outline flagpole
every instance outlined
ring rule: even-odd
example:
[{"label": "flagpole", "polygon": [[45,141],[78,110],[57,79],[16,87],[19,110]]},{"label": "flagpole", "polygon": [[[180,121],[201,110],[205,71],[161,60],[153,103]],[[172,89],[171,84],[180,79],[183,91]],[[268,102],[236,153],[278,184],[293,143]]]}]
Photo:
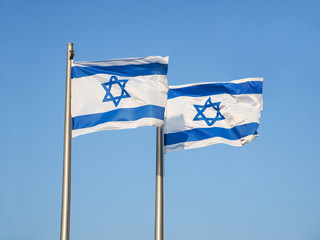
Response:
[{"label": "flagpole", "polygon": [[155,217],[155,240],[163,240],[164,238],[164,207],[163,198],[164,200],[163,193],[163,179],[164,175],[163,166],[163,128],[161,127],[157,127],[156,152],[156,196]]},{"label": "flagpole", "polygon": [[73,47],[73,43],[68,43],[67,48],[67,61],[66,84],[65,107],[65,120],[64,143],[63,168],[63,177],[62,196],[61,219],[60,240],[69,240],[70,236],[70,210],[71,188],[71,136],[72,130],[71,115],[71,65],[73,60],[74,52]]}]

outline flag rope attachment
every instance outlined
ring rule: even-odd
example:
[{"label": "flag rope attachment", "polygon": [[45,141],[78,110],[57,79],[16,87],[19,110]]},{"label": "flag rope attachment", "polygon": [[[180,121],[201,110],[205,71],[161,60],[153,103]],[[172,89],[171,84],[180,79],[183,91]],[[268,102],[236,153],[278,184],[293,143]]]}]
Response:
[{"label": "flag rope attachment", "polygon": [[164,176],[163,165],[163,132],[163,127],[157,127],[156,146],[156,193],[155,214],[155,240],[163,240],[164,238],[164,207],[163,186],[163,180]]},{"label": "flag rope attachment", "polygon": [[71,188],[71,137],[72,132],[71,109],[71,68],[74,56],[73,43],[68,43],[67,48],[67,60],[66,83],[65,108],[65,118],[64,141],[63,168],[63,175],[62,196],[61,217],[60,240],[69,240],[70,236],[70,210]]}]

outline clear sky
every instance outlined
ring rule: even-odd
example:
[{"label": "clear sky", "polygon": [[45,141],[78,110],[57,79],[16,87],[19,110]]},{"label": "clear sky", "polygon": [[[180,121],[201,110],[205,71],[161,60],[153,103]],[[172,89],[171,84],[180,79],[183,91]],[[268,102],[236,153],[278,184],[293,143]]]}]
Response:
[{"label": "clear sky", "polygon": [[[320,75],[320,1],[313,0],[235,1],[174,1],[103,1],[29,1],[1,0],[0,5],[0,100],[1,104],[0,173],[0,240],[59,240],[62,183],[65,79],[66,63],[66,47],[68,42],[74,42],[75,61],[89,61],[158,55],[170,56],[168,76],[169,85],[216,81],[226,81],[250,77],[264,77],[264,104],[258,138],[242,148],[219,144],[203,148],[168,153],[165,157],[165,237],[169,240],[287,240],[320,240],[320,162],[319,127],[320,109],[319,105]],[[154,238],[155,165],[155,127],[143,127],[138,129],[106,131],[81,136],[73,140],[72,167],[71,239],[83,240],[92,239],[126,239],[149,240]]]}]

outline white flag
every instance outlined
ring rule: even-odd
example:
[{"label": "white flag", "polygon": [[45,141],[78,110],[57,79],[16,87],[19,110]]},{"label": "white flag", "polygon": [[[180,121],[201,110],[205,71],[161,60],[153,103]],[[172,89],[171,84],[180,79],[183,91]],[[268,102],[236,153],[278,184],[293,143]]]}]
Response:
[{"label": "white flag", "polygon": [[223,143],[235,146],[242,146],[256,138],[258,135],[257,130],[259,123],[260,113],[262,109],[262,78],[249,78],[223,83],[200,83],[169,87],[168,97],[166,111],[164,143],[166,152],[185,149],[201,147],[218,143]]},{"label": "white flag", "polygon": [[144,58],[133,58],[94,62],[77,62],[72,64],[71,97],[72,137],[88,133],[105,130],[118,129],[134,128],[142,126],[154,126],[161,127],[164,122],[164,114],[168,88],[167,79],[168,57],[153,56]]}]

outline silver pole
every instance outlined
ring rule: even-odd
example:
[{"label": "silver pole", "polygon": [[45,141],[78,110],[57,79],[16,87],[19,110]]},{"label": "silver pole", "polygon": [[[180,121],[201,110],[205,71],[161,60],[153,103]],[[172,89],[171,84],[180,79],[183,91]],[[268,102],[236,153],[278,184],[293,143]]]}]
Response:
[{"label": "silver pole", "polygon": [[164,211],[163,196],[163,179],[164,175],[163,168],[163,128],[161,127],[157,127],[156,153],[156,196],[155,217],[155,240],[163,240],[164,238]]},{"label": "silver pole", "polygon": [[73,59],[74,54],[73,47],[73,43],[68,43],[67,52],[67,64],[66,83],[66,87],[65,110],[65,120],[64,143],[64,150],[63,161],[64,159],[63,168],[63,181],[62,198],[61,219],[60,240],[69,240],[70,234],[70,209],[71,187],[71,132],[72,128],[71,121],[71,66]]}]

